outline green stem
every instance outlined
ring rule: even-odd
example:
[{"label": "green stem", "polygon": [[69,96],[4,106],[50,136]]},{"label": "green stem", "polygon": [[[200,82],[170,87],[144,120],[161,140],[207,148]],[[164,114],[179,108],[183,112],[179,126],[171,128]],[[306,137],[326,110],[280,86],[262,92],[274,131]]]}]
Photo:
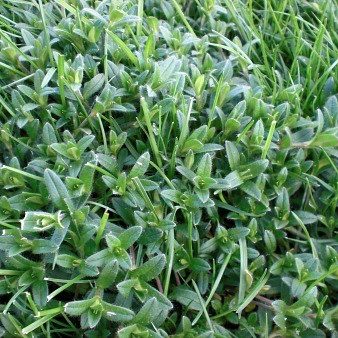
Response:
[{"label": "green stem", "polygon": [[[215,282],[205,303],[206,308],[207,307],[216,291],[222,278],[224,274],[224,272],[230,260],[232,253],[231,251],[226,257],[223,262],[216,279]],[[203,311],[200,311],[192,323],[192,325],[195,325],[203,313]]]},{"label": "green stem", "polygon": [[44,310],[38,312],[37,317],[41,317],[49,315],[59,314],[59,313],[63,312],[63,307],[60,306],[60,307]]},{"label": "green stem", "polygon": [[39,319],[31,324],[22,329],[22,333],[24,334],[28,334],[41,326],[45,323],[49,321],[59,313],[56,314],[48,315]]},{"label": "green stem", "polygon": [[97,116],[101,131],[102,135],[103,143],[105,151],[105,154],[108,154],[109,153],[108,149],[107,140],[103,124],[99,113],[95,116]]},{"label": "green stem", "polygon": [[187,215],[188,229],[188,245],[189,253],[191,260],[193,257],[193,246],[192,239],[193,225],[192,214],[190,211]]},{"label": "green stem", "polygon": [[44,11],[42,1],[40,0],[38,0],[39,4],[39,8],[41,15],[42,22],[43,24],[43,28],[46,40],[46,46],[48,50],[49,57],[51,65],[53,66],[55,65],[53,57],[53,55],[51,47],[50,38],[47,28]]},{"label": "green stem", "polygon": [[8,310],[13,303],[19,295],[23,293],[28,287],[30,287],[29,283],[28,285],[25,285],[20,288],[10,299],[7,303],[3,311],[3,314],[6,314]]},{"label": "green stem", "polygon": [[19,169],[7,166],[8,165],[4,165],[0,168],[3,169],[5,169],[22,175],[35,180],[43,182],[45,180],[41,177],[27,172],[25,172]]},{"label": "green stem", "polygon": [[208,324],[212,332],[213,331],[214,331],[210,318],[208,313],[204,302],[197,286],[194,280],[192,280],[192,283],[196,292],[201,305],[203,310],[202,310],[206,318]]},{"label": "green stem", "polygon": [[309,243],[312,250],[313,256],[314,258],[318,258],[318,253],[311,237],[306,227],[300,218],[293,212],[292,213],[293,217],[295,218],[297,222],[300,226],[304,232],[307,240]]},{"label": "green stem", "polygon": [[69,287],[81,280],[83,276],[81,275],[78,276],[71,280],[67,283],[63,285],[54,291],[49,295],[48,294],[47,300],[48,302],[63,291],[67,289]]},{"label": "green stem", "polygon": [[238,304],[240,304],[244,298],[247,285],[246,284],[246,279],[245,279],[247,268],[248,261],[247,252],[247,246],[245,238],[239,240],[240,252],[240,280],[238,298]]},{"label": "green stem", "polygon": [[137,35],[138,37],[141,36],[142,32],[143,14],[144,12],[143,6],[144,8],[144,0],[138,0],[138,14],[139,20],[137,24]]},{"label": "green stem", "polygon": [[165,280],[164,289],[164,295],[166,296],[168,295],[170,280],[171,273],[172,271],[174,256],[174,250],[175,236],[174,229],[170,229],[168,233],[168,254],[169,258],[167,267]]},{"label": "green stem", "polygon": [[263,274],[260,279],[252,290],[247,296],[241,303],[238,307],[236,312],[237,312],[239,316],[240,316],[245,307],[249,305],[259,292],[265,285],[269,277],[269,275],[266,270],[265,270]]},{"label": "green stem", "polygon": [[58,84],[61,101],[63,106],[66,106],[65,96],[64,83],[64,65],[65,61],[64,57],[65,56],[60,54],[58,57],[57,67],[58,71]]},{"label": "green stem", "polygon": [[192,35],[196,37],[196,35],[193,29],[187,20],[185,15],[180,6],[176,0],[171,0],[172,3],[181,19],[188,30]]},{"label": "green stem", "polygon": [[109,213],[106,211],[105,211],[100,221],[100,223],[95,240],[95,244],[97,249],[98,249],[100,241],[101,241],[104,231],[106,227],[109,216]]},{"label": "green stem", "polygon": [[24,272],[22,271],[13,270],[5,269],[0,269],[0,275],[3,276],[11,276],[20,275]]},{"label": "green stem", "polygon": [[163,166],[158,147],[155,138],[151,124],[150,113],[148,106],[144,97],[141,97],[141,104],[144,114],[144,118],[147,126],[149,137],[150,144],[153,152],[155,156],[158,166],[161,167]]},{"label": "green stem", "polygon": [[272,141],[273,133],[274,133],[277,121],[275,120],[273,121],[272,122],[269,131],[266,142],[263,149],[261,158],[264,159],[265,159],[270,148],[271,143]]}]

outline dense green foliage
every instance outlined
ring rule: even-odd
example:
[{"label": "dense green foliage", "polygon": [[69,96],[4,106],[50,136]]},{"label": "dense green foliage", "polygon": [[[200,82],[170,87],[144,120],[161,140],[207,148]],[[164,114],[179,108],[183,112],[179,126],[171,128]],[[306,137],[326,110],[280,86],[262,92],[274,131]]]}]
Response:
[{"label": "dense green foliage", "polygon": [[338,5],[336,0],[128,0],[0,0],[0,255],[0,337],[145,337],[337,337],[338,308],[337,303],[338,277],[337,233],[338,175]]}]

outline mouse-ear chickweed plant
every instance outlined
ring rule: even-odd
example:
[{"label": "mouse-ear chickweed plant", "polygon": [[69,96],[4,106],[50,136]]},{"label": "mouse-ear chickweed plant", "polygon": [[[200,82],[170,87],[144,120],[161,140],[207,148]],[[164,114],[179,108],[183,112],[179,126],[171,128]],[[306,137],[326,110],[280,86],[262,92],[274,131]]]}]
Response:
[{"label": "mouse-ear chickweed plant", "polygon": [[0,0],[0,337],[118,337],[122,338],[211,337],[337,337],[338,245],[337,236],[338,214],[338,3],[332,0],[188,0]]}]

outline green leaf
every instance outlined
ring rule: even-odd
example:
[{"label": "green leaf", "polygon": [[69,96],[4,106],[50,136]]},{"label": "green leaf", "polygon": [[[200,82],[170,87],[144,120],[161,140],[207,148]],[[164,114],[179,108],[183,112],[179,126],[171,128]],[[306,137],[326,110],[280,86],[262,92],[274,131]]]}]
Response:
[{"label": "green leaf", "polygon": [[116,260],[112,260],[107,263],[102,270],[99,275],[96,281],[96,284],[99,288],[104,289],[109,288],[115,280],[119,270],[118,269],[118,264]]},{"label": "green leaf", "polygon": [[26,96],[30,98],[33,97],[34,93],[34,90],[31,88],[25,85],[18,85],[18,87],[16,87],[20,90],[19,91],[26,95]]},{"label": "green leaf", "polygon": [[293,277],[291,284],[291,293],[293,297],[301,298],[304,293],[306,289],[307,285],[304,283],[299,281],[298,279],[294,278]]},{"label": "green leaf", "polygon": [[155,297],[153,297],[148,300],[145,303],[133,319],[132,322],[135,323],[142,325],[147,325],[149,324],[155,319],[159,312],[158,303]]},{"label": "green leaf", "polygon": [[193,131],[189,137],[188,141],[189,140],[195,139],[198,140],[204,140],[207,135],[208,130],[208,126],[207,125],[203,125],[198,128],[194,130]]},{"label": "green leaf", "polygon": [[45,212],[27,212],[26,211],[25,216],[21,222],[21,229],[24,231],[35,232],[44,231],[57,225],[59,220],[61,219],[61,214],[56,214],[59,216]]},{"label": "green leaf", "polygon": [[285,220],[286,220],[289,215],[290,211],[290,206],[289,195],[287,190],[284,186],[281,191],[278,195],[276,201],[276,209],[277,215],[280,219]]},{"label": "green leaf", "polygon": [[90,80],[84,84],[83,90],[82,94],[84,99],[87,99],[92,96],[99,91],[102,87],[104,83],[104,74],[98,74],[95,76]]},{"label": "green leaf", "polygon": [[87,312],[88,320],[88,324],[89,328],[94,328],[99,322],[101,318],[102,314],[101,312],[97,312],[93,310],[89,309]]},{"label": "green leaf", "polygon": [[91,191],[93,187],[95,170],[94,168],[86,165],[84,165],[80,173],[79,178],[83,183],[84,185],[84,189],[85,193],[89,194]]},{"label": "green leaf", "polygon": [[135,315],[133,311],[129,309],[111,304],[103,301],[102,302],[105,313],[104,314],[107,319],[116,322],[124,322],[129,321],[133,319]]},{"label": "green leaf", "polygon": [[286,316],[285,318],[284,314],[277,314],[277,315],[273,317],[273,321],[275,322],[277,326],[283,330],[287,329],[286,328]]},{"label": "green leaf", "polygon": [[150,259],[139,267],[131,271],[131,275],[132,277],[136,277],[144,281],[149,281],[153,279],[159,275],[163,269],[165,265],[166,261],[166,259],[165,255],[161,254]]},{"label": "green leaf", "polygon": [[134,226],[128,229],[127,229],[118,236],[119,239],[121,244],[120,244],[122,248],[127,249],[133,244],[136,242],[136,241],[140,236],[142,232],[142,227],[140,226]]},{"label": "green leaf", "polygon": [[78,141],[77,145],[81,153],[83,153],[87,148],[93,141],[95,138],[95,136],[93,135],[87,135],[83,137]]},{"label": "green leaf", "polygon": [[46,169],[44,173],[44,180],[48,191],[52,201],[55,206],[62,210],[65,210],[69,208],[65,202],[65,199],[70,199],[70,196],[66,187],[60,178],[56,173],[49,169]]},{"label": "green leaf", "polygon": [[274,234],[269,230],[264,230],[264,241],[266,246],[269,253],[273,253],[276,249],[277,245],[276,244],[276,240]]},{"label": "green leaf", "polygon": [[198,154],[201,153],[210,152],[214,152],[225,149],[221,145],[213,143],[206,143],[208,144],[204,144],[203,147],[198,149],[194,150],[194,153]]},{"label": "green leaf", "polygon": [[250,231],[251,230],[245,227],[237,227],[235,228],[228,229],[228,232],[229,238],[235,242],[236,242],[241,239],[243,239],[247,236],[249,235]]},{"label": "green leaf", "polygon": [[237,148],[233,142],[227,141],[225,143],[226,149],[227,159],[232,170],[236,170],[240,163],[240,157],[239,152],[237,149]]},{"label": "green leaf", "polygon": [[32,288],[32,293],[34,301],[38,307],[45,307],[47,302],[48,290],[48,285],[46,281],[37,281],[33,283]]},{"label": "green leaf", "polygon": [[65,254],[59,254],[58,256],[57,254],[56,264],[62,267],[67,268],[73,268],[74,266],[73,267],[74,260],[78,259],[77,258],[76,256]]},{"label": "green leaf", "polygon": [[203,145],[203,144],[200,140],[194,139],[190,139],[184,142],[182,149],[182,153],[185,153],[189,151],[190,150],[196,151],[202,149]]},{"label": "green leaf", "polygon": [[181,203],[181,199],[180,199],[182,194],[178,191],[173,189],[166,189],[161,191],[161,196],[166,199],[168,199],[168,200],[179,204]]},{"label": "green leaf", "polygon": [[51,124],[47,122],[44,126],[42,132],[42,138],[44,143],[48,145],[50,145],[54,143],[57,143],[57,138],[54,129]]},{"label": "green leaf", "polygon": [[179,286],[174,289],[174,290],[170,296],[170,298],[177,301],[183,305],[188,307],[190,309],[199,311],[203,310],[200,302],[196,293],[185,286]]},{"label": "green leaf", "polygon": [[59,246],[56,245],[56,244],[49,240],[43,239],[36,239],[32,241],[32,252],[35,254],[44,254],[56,252],[58,250]]},{"label": "green leaf", "polygon": [[256,177],[264,172],[267,168],[269,164],[269,160],[258,160],[249,164],[240,166],[238,169],[243,180],[251,179]]},{"label": "green leaf", "polygon": [[66,144],[64,143],[54,143],[50,145],[53,150],[54,150],[61,155],[67,158],[73,159],[73,158],[68,152],[68,148]]},{"label": "green leaf", "polygon": [[294,212],[300,219],[303,223],[304,224],[312,224],[317,222],[318,220],[318,216],[312,213],[307,211],[299,210]]},{"label": "green leaf", "polygon": [[183,166],[179,166],[175,168],[177,169],[177,171],[181,173],[183,176],[192,181],[193,181],[196,176],[196,174],[191,170]]},{"label": "green leaf", "polygon": [[15,247],[17,243],[16,242],[16,238],[13,236],[5,235],[1,235],[0,238],[0,243],[2,250],[6,251],[10,251],[11,250]]},{"label": "green leaf", "polygon": [[241,185],[240,189],[246,193],[248,195],[252,197],[258,201],[261,201],[262,199],[262,194],[260,190],[256,184],[251,181],[246,181],[245,183]]},{"label": "green leaf", "polygon": [[225,190],[231,190],[243,184],[243,181],[240,175],[237,171],[234,171],[229,174],[223,179],[216,179],[216,183],[213,186],[214,189]]},{"label": "green leaf", "polygon": [[210,177],[212,168],[212,160],[210,155],[208,154],[210,153],[206,153],[201,159],[198,165],[197,170],[197,175],[203,178],[205,178]]},{"label": "green leaf", "polygon": [[117,284],[117,288],[118,290],[121,294],[123,296],[126,298],[128,297],[131,291],[135,286],[139,284],[139,281],[136,279],[128,279],[126,280],[121,282]]},{"label": "green leaf", "polygon": [[228,118],[225,123],[224,125],[224,129],[228,135],[239,129],[241,125],[239,121],[237,119],[233,118]]},{"label": "green leaf", "polygon": [[201,258],[197,258],[195,257],[191,259],[189,263],[189,267],[193,270],[192,271],[200,273],[201,272],[210,270],[210,266],[207,261]]},{"label": "green leaf", "polygon": [[309,143],[309,147],[336,147],[338,143],[338,139],[337,130],[333,129],[332,131],[328,131],[321,133],[320,133]]},{"label": "green leaf", "polygon": [[201,201],[202,203],[206,203],[209,199],[209,190],[207,189],[201,189],[195,188],[196,193],[198,197]]},{"label": "green leaf", "polygon": [[141,281],[141,283],[140,283],[144,290],[147,290],[147,299],[152,298],[150,297],[155,297],[158,302],[158,306],[163,310],[167,311],[173,308],[173,306],[169,300],[164,294],[160,292],[155,288],[146,283]]},{"label": "green leaf", "polygon": [[[139,327],[135,324],[132,325],[129,325],[120,329],[118,332],[118,337],[121,338],[130,338],[134,333],[139,334],[141,333]],[[144,330],[144,331],[141,331],[143,333],[146,335],[148,334],[148,330]]]},{"label": "green leaf", "polygon": [[105,249],[95,253],[87,258],[86,261],[87,264],[92,266],[96,266],[98,267],[108,263],[108,261],[114,258],[112,254],[107,250],[109,249]]},{"label": "green leaf", "polygon": [[116,158],[112,156],[109,156],[104,154],[98,153],[100,154],[96,154],[97,161],[98,161],[100,165],[104,167],[106,169],[113,172],[115,170],[116,166]]},{"label": "green leaf", "polygon": [[66,313],[72,316],[78,316],[85,312],[95,301],[95,299],[91,298],[93,299],[88,299],[84,300],[76,301],[69,302],[65,304],[64,309]]},{"label": "green leaf", "polygon": [[107,30],[107,33],[123,52],[126,57],[137,67],[139,63],[138,59],[124,42],[115,34]]},{"label": "green leaf", "polygon": [[56,68],[50,68],[44,77],[41,83],[41,88],[45,87],[49,82],[55,73],[56,72]]},{"label": "green leaf", "polygon": [[130,178],[138,177],[143,176],[146,172],[149,166],[150,160],[150,156],[149,152],[146,152],[138,158],[136,162],[132,168],[128,176]]}]

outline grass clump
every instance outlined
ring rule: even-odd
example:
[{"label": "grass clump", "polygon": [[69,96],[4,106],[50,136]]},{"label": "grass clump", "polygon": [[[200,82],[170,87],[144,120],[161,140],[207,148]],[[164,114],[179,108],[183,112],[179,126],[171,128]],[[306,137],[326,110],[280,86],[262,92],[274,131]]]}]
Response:
[{"label": "grass clump", "polygon": [[337,336],[337,262],[338,144],[337,1],[172,0],[168,1],[0,0],[0,227],[2,231],[0,238],[0,336],[33,337],[321,337]]}]

